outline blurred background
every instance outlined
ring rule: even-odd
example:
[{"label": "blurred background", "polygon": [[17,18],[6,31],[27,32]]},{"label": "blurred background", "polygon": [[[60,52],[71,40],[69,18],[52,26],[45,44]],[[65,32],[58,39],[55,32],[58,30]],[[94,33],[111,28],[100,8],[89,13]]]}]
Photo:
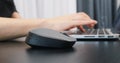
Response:
[{"label": "blurred background", "polygon": [[21,15],[25,18],[48,18],[56,16],[60,16],[66,14],[76,13],[76,0],[14,0],[17,7],[17,9]]}]

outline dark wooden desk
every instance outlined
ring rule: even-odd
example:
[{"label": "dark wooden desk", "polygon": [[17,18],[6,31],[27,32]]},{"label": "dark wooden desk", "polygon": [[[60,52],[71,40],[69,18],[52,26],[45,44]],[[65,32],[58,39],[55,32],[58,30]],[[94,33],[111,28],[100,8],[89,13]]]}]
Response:
[{"label": "dark wooden desk", "polygon": [[120,63],[120,41],[84,41],[86,42],[82,41],[81,42],[77,42],[74,46],[73,48],[69,49],[43,49],[45,48],[37,49],[33,49],[31,48],[23,42],[0,42],[0,63]]}]

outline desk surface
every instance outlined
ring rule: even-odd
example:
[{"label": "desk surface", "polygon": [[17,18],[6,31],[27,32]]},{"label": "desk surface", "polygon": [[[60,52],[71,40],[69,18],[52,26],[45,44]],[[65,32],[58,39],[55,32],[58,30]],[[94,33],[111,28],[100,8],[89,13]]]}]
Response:
[{"label": "desk surface", "polygon": [[0,42],[0,63],[120,63],[120,41],[80,41],[82,42],[78,42],[72,47],[74,48],[68,49],[42,49],[44,48],[38,49],[33,49],[31,48],[23,42]]}]

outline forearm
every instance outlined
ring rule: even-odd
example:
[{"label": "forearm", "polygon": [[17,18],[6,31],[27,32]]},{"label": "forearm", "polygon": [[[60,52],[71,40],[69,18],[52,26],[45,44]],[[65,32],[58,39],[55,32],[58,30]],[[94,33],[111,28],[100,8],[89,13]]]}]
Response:
[{"label": "forearm", "polygon": [[80,31],[81,30],[85,29],[81,26],[84,25],[86,25],[90,27],[92,25],[98,24],[97,23],[96,21],[91,19],[89,16],[84,13],[76,13],[78,14],[73,14],[71,15],[59,17],[47,19],[41,19],[43,20],[39,19],[22,19],[21,17],[21,19],[5,18],[0,18],[0,40],[5,40],[15,38],[24,36],[31,30],[37,28],[41,28],[39,27],[43,28],[47,28],[59,31],[70,30],[72,28],[76,27],[80,27]]},{"label": "forearm", "polygon": [[40,25],[41,25],[43,21],[41,20],[42,21],[38,21],[35,19],[28,19],[30,20],[26,19],[14,19],[4,18],[0,18],[0,41],[3,40],[11,39],[21,37],[27,35],[28,32],[33,29],[40,27]]}]

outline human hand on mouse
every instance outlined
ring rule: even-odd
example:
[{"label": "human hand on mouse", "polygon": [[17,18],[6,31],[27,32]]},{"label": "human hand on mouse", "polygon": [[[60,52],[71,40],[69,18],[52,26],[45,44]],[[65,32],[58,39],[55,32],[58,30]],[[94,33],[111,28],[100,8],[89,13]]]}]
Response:
[{"label": "human hand on mouse", "polygon": [[78,27],[81,31],[85,32],[85,28],[84,30],[83,25],[86,25],[91,28],[92,26],[93,28],[96,23],[97,25],[97,22],[89,17],[86,13],[82,12],[78,13],[77,13],[69,15],[59,17],[53,18],[45,19],[45,21],[46,22],[42,23],[42,27],[45,28],[47,28],[59,31],[69,30],[75,27]]}]

